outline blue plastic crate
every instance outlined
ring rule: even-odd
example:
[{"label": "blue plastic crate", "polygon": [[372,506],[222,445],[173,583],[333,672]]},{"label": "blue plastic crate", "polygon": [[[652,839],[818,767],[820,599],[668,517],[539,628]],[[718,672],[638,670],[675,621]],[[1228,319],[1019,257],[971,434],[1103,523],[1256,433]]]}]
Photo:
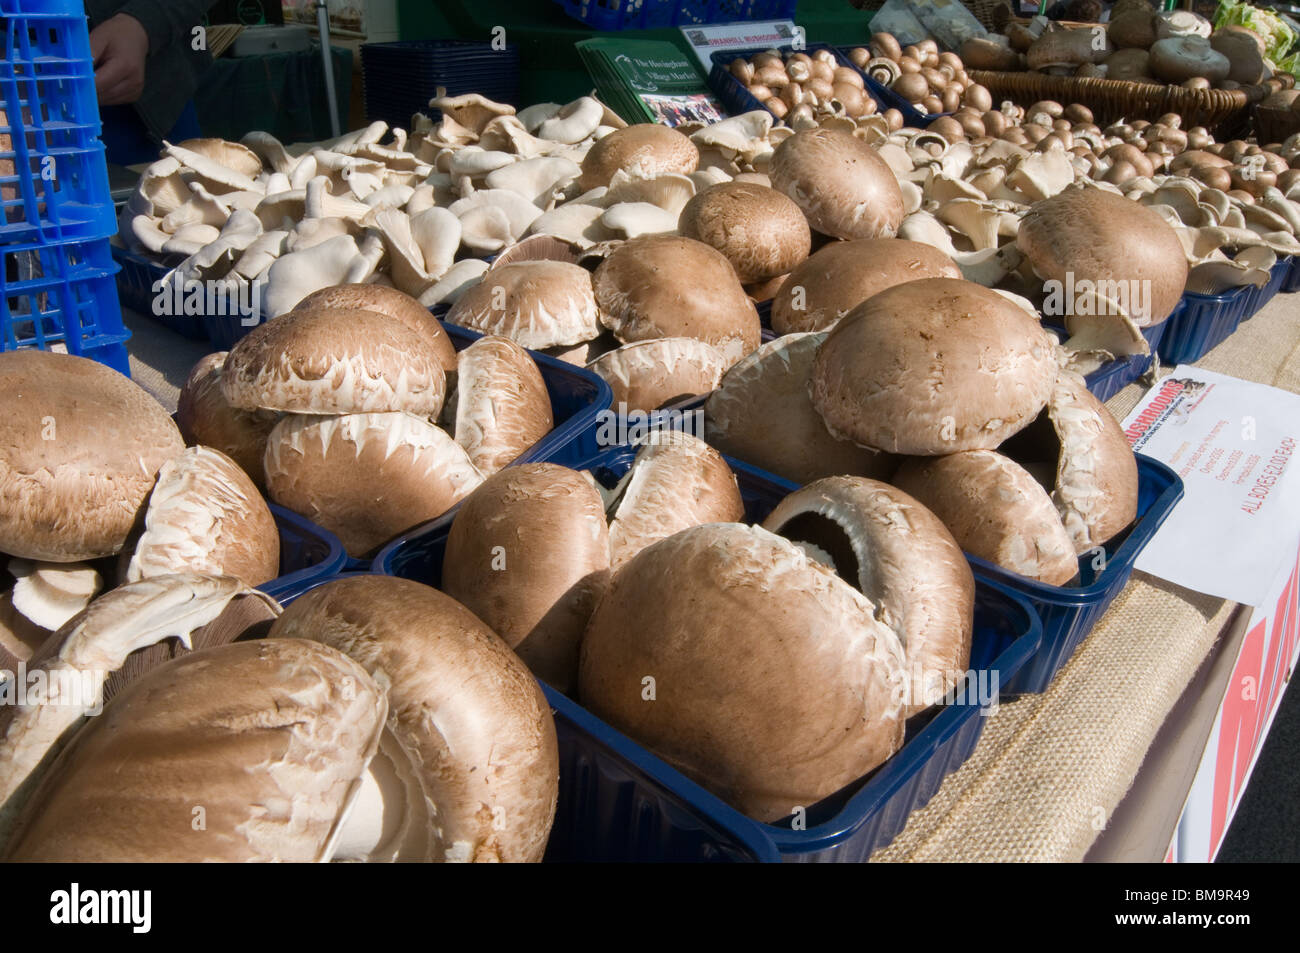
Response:
[{"label": "blue plastic crate", "polygon": [[749,20],[773,20],[794,18],[798,0],[557,0],[568,15],[599,31],[614,31],[644,29],[659,29],[677,26],[701,25]]},{"label": "blue plastic crate", "polygon": [[1229,289],[1220,295],[1209,295],[1185,292],[1167,321],[1168,327],[1159,349],[1160,359],[1168,364],[1193,363],[1232,334],[1241,322],[1251,313],[1249,309],[1256,290],[1251,285]]},{"label": "blue plastic crate", "polygon": [[116,229],[116,216],[110,196],[103,146],[99,139],[100,123],[85,10],[81,0],[0,0],[0,24],[3,28],[4,48],[0,63],[0,102],[5,118],[0,123],[0,239],[1,243],[56,242],[109,237]]},{"label": "blue plastic crate", "polygon": [[1043,622],[1042,647],[1020,674],[1004,686],[1005,693],[1040,693],[1046,690],[1058,670],[1064,666],[1130,579],[1136,559],[1184,494],[1183,482],[1172,469],[1152,458],[1137,453],[1139,488],[1137,516],[1133,525],[1107,543],[1104,554],[1090,552],[1079,558],[1080,575],[1078,584],[1058,587],[1047,585],[998,567],[974,556],[967,555],[978,578],[992,579],[1024,596],[1032,604]]},{"label": "blue plastic crate", "polygon": [[[984,723],[978,697],[924,712],[909,721],[907,739],[901,751],[869,777],[808,810],[807,830],[793,831],[789,824],[756,824],[768,841],[787,861],[861,861],[901,832],[910,813],[930,801],[946,776],[957,769],[973,752]],[[736,823],[737,812],[628,738],[580,708],[589,732],[599,727],[599,736],[613,751],[644,769],[641,778],[618,778],[623,784],[633,783],[632,792],[592,791],[593,802],[602,805],[602,811],[587,820],[582,837],[626,845],[627,854],[606,853],[601,860],[666,859],[675,839],[702,828],[726,828]],[[990,681],[995,670],[1000,684],[1007,684],[1038,649],[1042,630],[1029,602],[995,581],[978,580],[971,666],[977,684],[981,669],[990,695],[1000,690]],[[378,555],[372,569],[438,586],[452,514],[395,542]],[[728,457],[736,474],[748,521],[760,522],[796,485]],[[598,481],[613,486],[635,459],[635,448],[621,447],[607,450],[575,468],[591,471]],[[630,826],[642,831],[641,837],[626,835]]]},{"label": "blue plastic crate", "polygon": [[[728,114],[733,116],[752,111],[766,109],[728,69],[730,63],[737,58],[750,58],[770,48],[752,48],[740,50],[719,50],[711,54],[712,64],[707,83],[717,96]],[[900,96],[862,72],[839,50],[826,44],[808,43],[801,51],[810,55],[819,50],[829,50],[834,54],[838,65],[853,69],[862,75],[866,91],[877,104],[880,111],[895,107],[902,113],[905,127],[925,128],[942,114],[926,115],[921,113]],[[776,48],[784,55],[796,52],[791,44]]]},{"label": "blue plastic crate", "polygon": [[280,575],[257,588],[281,601],[291,594],[300,594],[304,589],[342,571],[347,557],[342,544],[334,534],[291,511],[275,504],[268,504],[278,530],[280,541]]},{"label": "blue plastic crate", "polygon": [[520,60],[518,46],[509,43],[504,49],[493,49],[492,43],[455,40],[412,40],[361,45],[363,99],[367,121],[383,120],[391,125],[406,128],[415,113],[422,112],[438,119],[438,113],[427,105],[438,87],[444,87],[451,96],[476,92],[494,101],[517,104],[519,99]]},{"label": "blue plastic crate", "polygon": [[[560,784],[556,815],[543,861],[548,862],[607,862],[630,861],[696,862],[773,862],[779,859],[775,848],[763,835],[758,824],[725,806],[705,818],[683,803],[677,789],[665,791],[657,778],[672,769],[604,724],[567,697],[540,682],[555,719]],[[272,593],[283,606],[321,584],[365,573],[347,573],[284,585]],[[684,790],[704,798],[711,797],[686,778],[678,776]]]},{"label": "blue plastic crate", "polygon": [[129,377],[130,373],[125,343],[131,335],[122,324],[113,277],[117,269],[105,238],[81,242],[45,243],[21,243],[2,246],[3,271],[0,275],[0,351],[28,348],[51,350],[53,345],[62,345],[69,353],[98,361]]}]

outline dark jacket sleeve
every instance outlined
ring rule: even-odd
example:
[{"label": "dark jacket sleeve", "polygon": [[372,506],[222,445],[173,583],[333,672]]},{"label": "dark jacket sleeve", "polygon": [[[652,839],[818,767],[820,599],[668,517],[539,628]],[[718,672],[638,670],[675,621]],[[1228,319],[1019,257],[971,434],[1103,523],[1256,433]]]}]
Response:
[{"label": "dark jacket sleeve", "polygon": [[143,25],[150,41],[150,53],[155,53],[177,43],[191,44],[193,27],[201,24],[215,0],[128,0],[114,12],[129,14]]}]

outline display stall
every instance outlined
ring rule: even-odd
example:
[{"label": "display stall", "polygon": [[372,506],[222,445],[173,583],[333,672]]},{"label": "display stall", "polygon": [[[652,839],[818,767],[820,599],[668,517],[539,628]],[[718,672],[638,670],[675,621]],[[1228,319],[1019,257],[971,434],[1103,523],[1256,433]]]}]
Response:
[{"label": "display stall", "polygon": [[86,19],[79,0],[0,0],[4,276],[0,331],[0,859],[11,861],[667,862],[1212,861],[1224,841],[1300,653],[1300,148],[1290,126],[1300,25],[1231,0],[1206,15],[1123,0],[1083,21],[1079,3],[1025,17],[1008,5],[892,0],[869,9],[829,0],[565,0],[511,19],[506,5],[290,4],[262,25],[233,23],[194,97],[203,135],[169,140],[111,196],[97,109],[123,38],[144,36],[146,101],[164,104],[146,64],[216,25]]}]

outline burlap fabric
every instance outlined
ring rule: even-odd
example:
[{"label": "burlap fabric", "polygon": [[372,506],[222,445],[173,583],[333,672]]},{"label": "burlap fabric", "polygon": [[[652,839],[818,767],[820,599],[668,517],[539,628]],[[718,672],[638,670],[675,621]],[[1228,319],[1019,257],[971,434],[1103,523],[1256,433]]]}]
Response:
[{"label": "burlap fabric", "polygon": [[[913,814],[906,829],[891,845],[872,856],[873,861],[1080,861],[1130,786],[1157,731],[1236,609],[1236,605],[1194,593],[1137,573],[1046,693],[1002,704],[990,720],[972,758],[948,780],[927,807]],[[1300,295],[1277,295],[1269,305],[1197,364],[1208,369],[1300,393]],[[1135,383],[1113,398],[1107,405],[1120,419],[1134,407],[1145,389]]]}]

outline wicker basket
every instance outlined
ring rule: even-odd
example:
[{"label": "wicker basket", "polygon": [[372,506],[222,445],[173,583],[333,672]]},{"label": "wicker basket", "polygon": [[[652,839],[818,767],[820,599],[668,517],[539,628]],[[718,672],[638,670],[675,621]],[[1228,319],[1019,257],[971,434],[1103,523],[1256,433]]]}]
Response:
[{"label": "wicker basket", "polygon": [[1266,100],[1255,107],[1255,128],[1259,144],[1281,143],[1294,134],[1300,131],[1300,113],[1287,106],[1269,105]]},{"label": "wicker basket", "polygon": [[1024,106],[1046,99],[1066,104],[1083,104],[1093,111],[1096,123],[1104,125],[1123,119],[1154,120],[1168,112],[1182,116],[1183,127],[1204,126],[1219,139],[1245,137],[1249,130],[1251,108],[1274,90],[1264,85],[1234,90],[1189,90],[1180,86],[1160,85],[1127,81],[1050,75],[1030,72],[1004,72],[973,70],[969,75],[974,81],[988,88],[995,101],[1009,100]]}]

